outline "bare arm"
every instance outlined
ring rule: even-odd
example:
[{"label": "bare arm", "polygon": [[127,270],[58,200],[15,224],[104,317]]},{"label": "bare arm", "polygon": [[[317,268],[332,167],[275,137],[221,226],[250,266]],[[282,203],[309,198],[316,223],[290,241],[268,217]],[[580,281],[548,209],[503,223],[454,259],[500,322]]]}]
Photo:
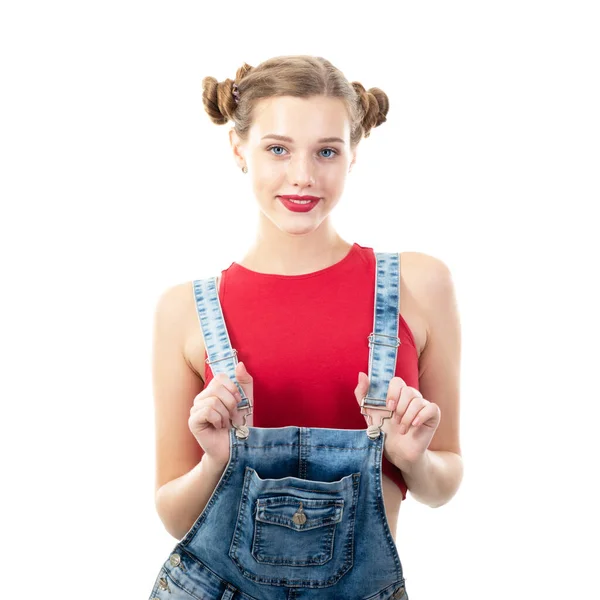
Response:
[{"label": "bare arm", "polygon": [[408,488],[416,500],[432,507],[439,507],[445,504],[456,494],[463,477],[463,462],[460,444],[460,389],[461,333],[460,318],[454,283],[449,269],[442,261],[434,257],[420,253],[418,257],[422,283],[418,295],[427,317],[428,329],[427,342],[419,361],[419,390],[425,398],[437,404],[441,412],[441,420],[428,449],[418,462],[412,465],[395,464],[402,470]]},{"label": "bare arm", "polygon": [[403,465],[400,461],[394,462],[402,471],[405,482],[413,497],[422,503],[434,508],[440,507],[447,503],[457,492],[463,477],[463,467],[462,456],[450,451],[427,449],[425,453],[417,462],[407,466]]},{"label": "bare arm", "polygon": [[156,505],[157,511],[168,532],[180,541],[190,529],[205,507],[221,477],[226,465],[221,466],[213,464],[205,454],[200,462],[187,473],[163,485],[156,493]]},{"label": "bare arm", "polygon": [[154,318],[152,361],[152,373],[155,416],[156,450],[155,504],[157,512],[167,531],[180,540],[189,530],[206,505],[215,488],[226,465],[217,465],[204,458],[204,452],[189,428],[188,422],[194,399],[204,388],[204,381],[191,367],[186,360],[183,349],[185,337],[185,317],[195,316],[191,283],[177,285],[166,290],[158,300]]}]

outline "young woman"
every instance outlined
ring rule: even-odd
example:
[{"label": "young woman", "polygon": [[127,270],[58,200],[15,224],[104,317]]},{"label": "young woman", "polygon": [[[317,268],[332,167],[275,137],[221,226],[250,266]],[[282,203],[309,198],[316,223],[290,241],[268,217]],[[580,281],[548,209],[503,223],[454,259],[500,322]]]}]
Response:
[{"label": "young woman", "polygon": [[235,123],[229,134],[235,162],[247,175],[260,215],[255,241],[244,257],[214,277],[175,285],[160,296],[155,317],[153,364],[156,428],[156,507],[166,529],[179,540],[157,576],[150,598],[244,598],[248,600],[295,599],[408,599],[406,580],[394,542],[399,509],[408,488],[415,499],[435,508],[451,500],[462,480],[459,420],[460,325],[449,268],[439,259],[418,252],[387,253],[341,239],[329,217],[340,200],[361,139],[386,120],[389,104],[384,91],[351,82],[325,58],[306,56],[274,57],[253,68],[245,64],[232,80],[203,79],[204,108],[215,124]]}]

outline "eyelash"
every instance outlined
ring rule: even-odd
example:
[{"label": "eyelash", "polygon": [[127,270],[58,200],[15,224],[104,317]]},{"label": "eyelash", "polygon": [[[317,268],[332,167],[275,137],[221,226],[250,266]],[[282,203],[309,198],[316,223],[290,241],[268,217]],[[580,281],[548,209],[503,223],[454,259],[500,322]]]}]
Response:
[{"label": "eyelash", "polygon": [[[334,153],[334,155],[339,155],[339,152],[332,148],[327,147],[329,148],[325,148],[321,149],[321,151],[326,150],[328,150]],[[269,151],[274,148],[282,148],[286,149],[283,146],[279,145],[273,145],[269,147],[268,146],[267,151]],[[326,160],[331,160],[332,158],[331,156],[330,158],[326,158]],[[283,156],[281,155],[273,155],[276,156]]]}]

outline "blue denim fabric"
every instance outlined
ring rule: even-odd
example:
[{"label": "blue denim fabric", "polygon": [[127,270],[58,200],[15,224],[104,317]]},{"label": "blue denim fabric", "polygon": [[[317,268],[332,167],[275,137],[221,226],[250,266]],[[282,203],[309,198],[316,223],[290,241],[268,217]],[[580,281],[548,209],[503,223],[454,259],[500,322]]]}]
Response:
[{"label": "blue denim fabric", "polygon": [[[383,416],[389,417],[390,412],[383,409],[383,415],[366,429],[354,430],[287,426],[278,428],[240,427],[230,428],[230,456],[228,464],[206,506],[186,535],[176,544],[157,575],[149,600],[226,600],[230,599],[263,600],[408,600],[402,565],[387,520],[383,501],[381,461],[386,433],[380,429]],[[397,253],[375,253],[377,262],[373,334],[369,335],[369,389],[363,406],[384,409],[388,385],[395,372],[398,339],[400,261]],[[231,346],[218,296],[216,278],[193,281],[197,310],[213,374],[225,372],[237,385],[242,397],[237,409],[252,408],[235,376],[237,353]]]}]

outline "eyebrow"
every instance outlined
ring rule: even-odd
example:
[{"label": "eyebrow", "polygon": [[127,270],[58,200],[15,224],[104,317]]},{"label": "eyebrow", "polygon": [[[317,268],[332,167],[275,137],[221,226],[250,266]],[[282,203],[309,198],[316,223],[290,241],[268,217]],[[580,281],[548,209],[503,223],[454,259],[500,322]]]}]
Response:
[{"label": "eyebrow", "polygon": [[[293,139],[290,137],[281,135],[273,134],[266,134],[262,139],[270,138],[291,143],[293,143]],[[338,137],[327,137],[318,139],[318,143],[327,143],[336,142],[340,143],[345,144],[344,140]]]}]

